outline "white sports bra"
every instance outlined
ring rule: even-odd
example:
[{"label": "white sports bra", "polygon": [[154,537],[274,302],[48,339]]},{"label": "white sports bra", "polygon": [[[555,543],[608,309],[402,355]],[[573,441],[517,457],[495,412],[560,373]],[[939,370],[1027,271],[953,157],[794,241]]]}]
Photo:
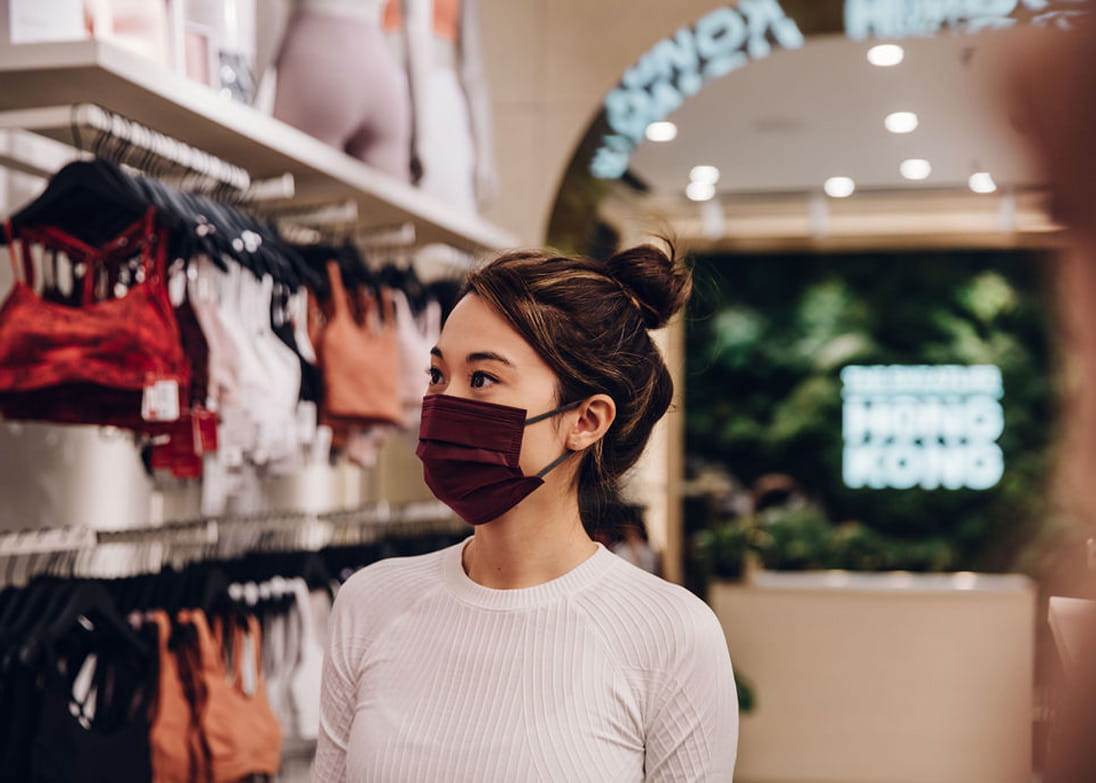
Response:
[{"label": "white sports bra", "polygon": [[405,293],[396,289],[393,293],[397,337],[400,351],[401,393],[406,427],[413,428],[417,426],[422,397],[426,390],[430,350],[437,343],[441,327],[441,307],[437,301],[430,301],[418,317],[413,313]]},{"label": "white sports bra", "polygon": [[297,10],[308,13],[314,13],[335,16],[374,24],[379,27],[382,23],[385,0],[297,0],[296,4]]}]

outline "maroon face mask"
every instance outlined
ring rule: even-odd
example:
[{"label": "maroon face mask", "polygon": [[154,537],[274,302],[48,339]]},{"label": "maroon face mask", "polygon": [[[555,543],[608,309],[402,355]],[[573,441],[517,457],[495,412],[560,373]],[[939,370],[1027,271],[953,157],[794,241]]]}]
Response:
[{"label": "maroon face mask", "polygon": [[416,453],[423,464],[425,481],[435,496],[471,525],[479,525],[497,518],[512,508],[543,483],[543,477],[574,453],[568,450],[534,476],[524,476],[518,464],[525,427],[576,407],[578,401],[528,419],[524,409],[445,395],[429,395],[423,399],[419,441]]}]

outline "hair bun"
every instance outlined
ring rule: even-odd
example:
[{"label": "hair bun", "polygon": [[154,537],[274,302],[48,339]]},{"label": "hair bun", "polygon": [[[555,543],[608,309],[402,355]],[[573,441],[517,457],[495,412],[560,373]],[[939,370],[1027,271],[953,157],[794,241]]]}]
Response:
[{"label": "hair bun", "polygon": [[620,251],[607,260],[609,273],[636,301],[646,329],[655,329],[665,326],[672,316],[682,309],[688,300],[691,290],[691,275],[688,269],[675,259],[672,243],[669,254],[649,243]]}]

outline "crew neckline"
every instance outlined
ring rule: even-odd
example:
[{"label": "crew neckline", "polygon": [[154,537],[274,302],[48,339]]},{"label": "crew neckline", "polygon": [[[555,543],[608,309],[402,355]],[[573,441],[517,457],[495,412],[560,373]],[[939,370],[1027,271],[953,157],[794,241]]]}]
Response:
[{"label": "crew neckline", "polygon": [[461,542],[449,548],[442,561],[442,568],[445,584],[453,595],[461,601],[487,609],[517,611],[534,608],[563,599],[588,587],[596,582],[606,573],[614,558],[611,552],[599,542],[594,553],[573,569],[558,577],[542,584],[524,588],[500,589],[487,587],[472,580],[465,572],[463,566],[463,550],[475,536],[470,536]]}]

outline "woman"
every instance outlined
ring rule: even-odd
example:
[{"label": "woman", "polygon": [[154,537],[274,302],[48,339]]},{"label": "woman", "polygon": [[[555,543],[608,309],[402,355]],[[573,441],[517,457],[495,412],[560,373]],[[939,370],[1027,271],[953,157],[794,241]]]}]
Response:
[{"label": "woman", "polygon": [[646,330],[660,327],[685,304],[690,288],[690,276],[656,247],[641,246],[616,255],[605,264],[536,253],[508,253],[474,273],[433,349],[418,448],[427,483],[437,496],[474,527],[474,535],[459,545],[429,555],[385,560],[359,571],[342,587],[335,604],[322,693],[322,727],[312,779],[318,783],[349,781],[473,781],[481,783],[732,780],[737,738],[737,705],[730,659],[720,625],[708,607],[690,593],[639,570],[593,541],[588,532],[617,498],[620,477],[635,463],[672,397],[672,380]]}]

